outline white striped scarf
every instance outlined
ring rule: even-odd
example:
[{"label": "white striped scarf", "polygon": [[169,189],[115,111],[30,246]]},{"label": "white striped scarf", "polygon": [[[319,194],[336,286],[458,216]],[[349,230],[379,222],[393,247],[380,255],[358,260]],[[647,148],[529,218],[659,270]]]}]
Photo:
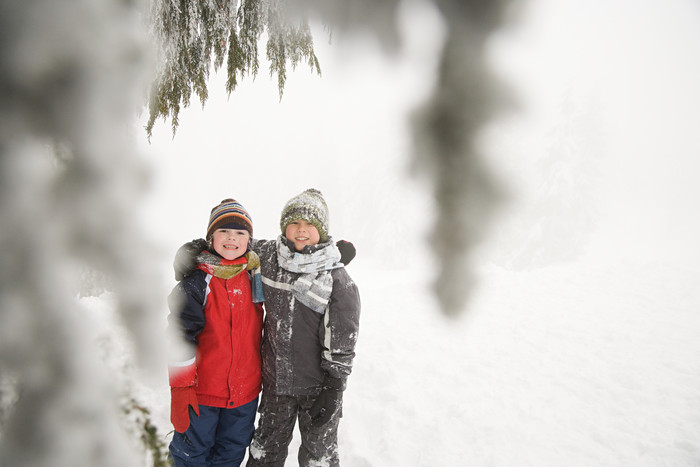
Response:
[{"label": "white striped scarf", "polygon": [[337,268],[344,267],[340,262],[341,254],[330,238],[328,245],[313,252],[304,254],[292,251],[283,241],[283,236],[278,236],[277,243],[278,261],[281,268],[293,273],[302,273],[291,285],[291,291],[296,299],[317,313],[323,314],[328,304],[332,290],[333,280],[330,271]]}]

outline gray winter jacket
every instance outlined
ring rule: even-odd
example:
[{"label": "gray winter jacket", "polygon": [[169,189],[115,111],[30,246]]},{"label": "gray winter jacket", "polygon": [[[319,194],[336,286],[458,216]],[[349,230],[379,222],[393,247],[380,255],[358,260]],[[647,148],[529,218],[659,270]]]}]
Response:
[{"label": "gray winter jacket", "polygon": [[[277,259],[277,245],[275,240],[257,242],[253,247],[260,257],[266,313],[262,346],[262,376],[264,388],[278,395],[314,395],[319,392],[326,373],[333,377],[346,380],[352,369],[359,326],[360,300],[358,289],[344,267],[331,270],[333,281],[332,291],[328,306],[324,314],[317,313],[295,299],[289,287],[300,275],[281,268]],[[332,239],[325,243],[306,247],[302,253],[310,252],[333,245]],[[293,244],[288,241],[288,246],[293,250]]]}]

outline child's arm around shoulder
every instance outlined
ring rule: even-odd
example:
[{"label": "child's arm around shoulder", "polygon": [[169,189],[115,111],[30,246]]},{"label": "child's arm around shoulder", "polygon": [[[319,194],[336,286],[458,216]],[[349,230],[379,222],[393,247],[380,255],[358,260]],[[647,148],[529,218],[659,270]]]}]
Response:
[{"label": "child's arm around shoulder", "polygon": [[[195,258],[203,251],[209,247],[205,239],[199,238],[186,243],[181,246],[176,253],[173,264],[176,281],[181,281],[192,273],[196,268],[197,263]],[[340,262],[347,266],[352,261],[356,254],[356,250],[353,243],[344,240],[340,240],[335,243],[341,254]],[[251,239],[251,249],[260,255],[263,247],[274,248],[277,240]]]},{"label": "child's arm around shoulder", "polygon": [[176,280],[181,281],[189,275],[196,269],[197,263],[196,258],[202,251],[208,248],[208,244],[205,239],[199,238],[186,243],[181,246],[176,253],[173,264]]}]

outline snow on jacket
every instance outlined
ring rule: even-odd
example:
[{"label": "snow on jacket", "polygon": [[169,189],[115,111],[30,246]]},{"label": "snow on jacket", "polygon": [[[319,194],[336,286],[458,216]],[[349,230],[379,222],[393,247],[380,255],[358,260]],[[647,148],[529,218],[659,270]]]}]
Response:
[{"label": "snow on jacket", "polygon": [[[244,271],[231,278],[226,279],[207,273],[205,265],[199,264],[198,269],[178,283],[171,295],[169,301],[171,312],[169,319],[171,326],[180,330],[182,337],[191,345],[196,346],[196,375],[195,386],[199,404],[223,408],[238,407],[254,400],[259,394],[261,387],[261,360],[260,351],[263,315],[262,307],[253,303],[251,293],[251,282],[249,273]],[[246,258],[242,257],[235,260],[220,259],[222,265],[245,264]]]},{"label": "snow on jacket", "polygon": [[[278,257],[277,240],[255,242],[253,247],[260,257],[266,315],[262,348],[263,370],[263,386],[279,395],[313,395],[318,393],[326,372],[331,376],[345,380],[351,373],[359,327],[360,299],[357,287],[342,265],[331,270],[332,290],[329,301],[324,313],[315,312],[295,298],[292,292],[292,284],[302,275],[284,269],[279,265]],[[325,243],[306,247],[301,253],[310,253],[325,248],[336,248],[331,239]],[[285,237],[279,237],[292,251],[294,247]]]}]

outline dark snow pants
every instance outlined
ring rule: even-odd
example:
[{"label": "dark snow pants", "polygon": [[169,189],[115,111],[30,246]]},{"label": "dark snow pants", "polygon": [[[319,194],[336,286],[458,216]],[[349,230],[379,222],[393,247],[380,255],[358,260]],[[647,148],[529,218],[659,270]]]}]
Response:
[{"label": "dark snow pants", "polygon": [[239,466],[244,459],[246,450],[252,438],[258,399],[239,407],[230,409],[199,405],[199,417],[190,406],[190,427],[183,433],[175,432],[169,448],[175,467],[195,467],[224,466],[228,467]]},{"label": "dark snow pants", "polygon": [[319,427],[312,426],[308,411],[315,400],[315,396],[301,396],[297,397],[269,395],[263,390],[261,402],[259,410],[260,416],[249,451],[249,458],[246,467],[283,467],[288,453],[288,446],[292,439],[295,425],[298,418],[301,437],[301,444],[298,455],[298,463],[299,467],[339,466],[337,439],[338,427],[342,412],[342,407],[339,408],[328,423]]}]

